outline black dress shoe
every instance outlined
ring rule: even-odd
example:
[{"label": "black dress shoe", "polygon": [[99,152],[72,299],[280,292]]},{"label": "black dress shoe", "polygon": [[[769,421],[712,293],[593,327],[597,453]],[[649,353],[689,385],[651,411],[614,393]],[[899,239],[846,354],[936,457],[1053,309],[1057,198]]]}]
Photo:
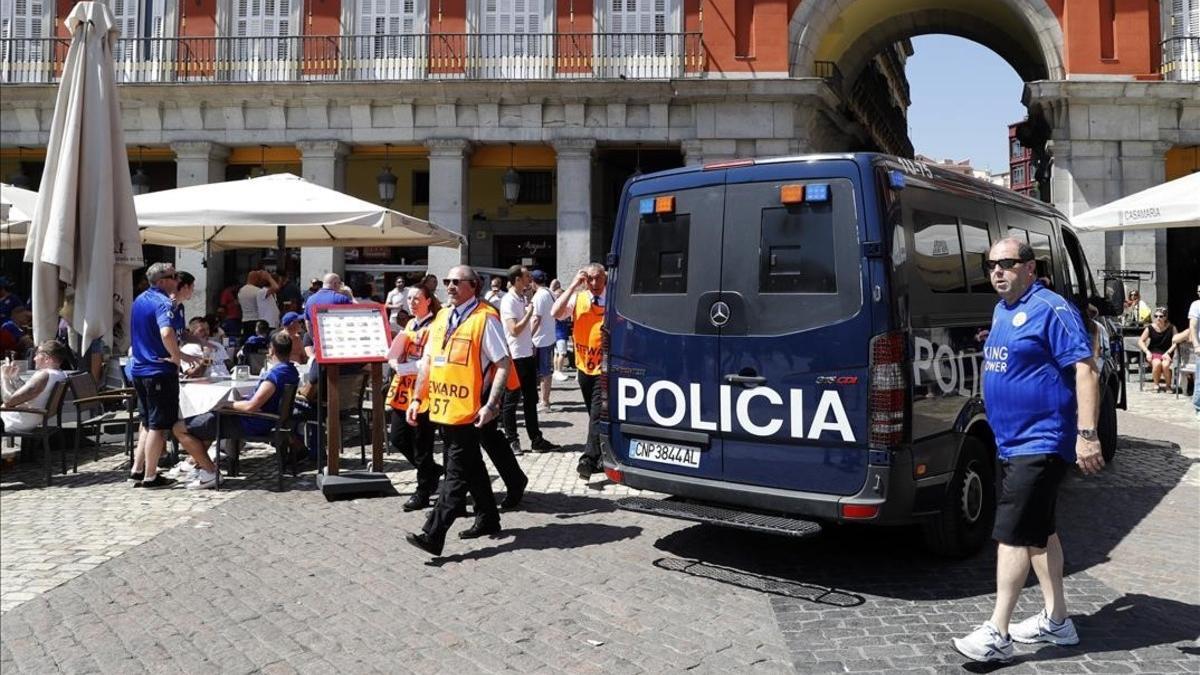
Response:
[{"label": "black dress shoe", "polygon": [[553,451],[559,449],[559,446],[543,438],[539,438],[531,443],[531,450],[534,452],[540,453]]},{"label": "black dress shoe", "polygon": [[501,529],[499,521],[484,521],[476,520],[476,522],[469,528],[460,532],[458,535],[460,539],[472,539],[499,533]]},{"label": "black dress shoe", "polygon": [[601,471],[601,470],[594,462],[584,460],[577,465],[577,473],[581,480],[590,480],[591,476],[592,475]]},{"label": "black dress shoe", "polygon": [[427,508],[430,504],[430,500],[428,496],[417,494],[413,494],[402,506],[403,512],[408,512],[420,510]]},{"label": "black dress shoe", "polygon": [[425,533],[422,532],[418,533],[407,533],[405,538],[408,543],[434,556],[440,556],[444,545],[444,541],[435,542]]},{"label": "black dress shoe", "polygon": [[517,506],[521,503],[528,482],[527,478],[520,486],[509,490],[504,498],[500,503],[501,508],[513,508]]}]

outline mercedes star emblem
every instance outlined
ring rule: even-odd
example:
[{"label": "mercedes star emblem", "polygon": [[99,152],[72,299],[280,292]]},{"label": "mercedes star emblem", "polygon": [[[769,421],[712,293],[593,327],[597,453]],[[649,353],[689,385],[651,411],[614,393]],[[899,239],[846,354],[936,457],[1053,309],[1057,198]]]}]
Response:
[{"label": "mercedes star emblem", "polygon": [[711,306],[710,311],[710,321],[714,327],[720,327],[728,323],[730,316],[730,308],[724,301],[718,301]]}]

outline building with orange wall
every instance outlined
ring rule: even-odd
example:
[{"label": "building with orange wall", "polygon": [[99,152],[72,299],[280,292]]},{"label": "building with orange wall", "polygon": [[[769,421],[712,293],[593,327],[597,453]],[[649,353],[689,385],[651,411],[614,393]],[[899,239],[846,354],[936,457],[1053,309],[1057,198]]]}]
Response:
[{"label": "building with orange wall", "polygon": [[[385,168],[399,179],[395,206],[465,233],[471,243],[467,252],[369,252],[314,249],[302,252],[303,276],[346,266],[386,274],[389,254],[442,270],[461,257],[483,266],[525,261],[566,277],[582,263],[604,257],[620,185],[630,173],[693,163],[820,151],[873,150],[912,155],[905,122],[909,101],[903,66],[914,36],[930,33],[958,34],[994,49],[1029,83],[1025,101],[1045,132],[1034,150],[1054,155],[1053,202],[1072,214],[1161,180],[1165,154],[1173,147],[1200,144],[1197,86],[1179,66],[1179,50],[1159,0],[642,0],[112,0],[124,36],[115,50],[128,139],[156,188],[237,178],[253,170],[297,170],[308,179],[377,200],[376,176]],[[0,169],[6,177],[26,166],[34,173],[54,99],[53,82],[66,45],[61,22],[72,0],[2,0],[3,48],[0,52]],[[1098,268],[1141,248],[1092,242],[1090,253]],[[518,172],[523,199],[505,200],[502,181],[509,168]],[[207,262],[209,296],[224,282],[221,261]],[[181,267],[201,271],[199,254],[179,252]],[[233,256],[228,274],[251,259]]]}]

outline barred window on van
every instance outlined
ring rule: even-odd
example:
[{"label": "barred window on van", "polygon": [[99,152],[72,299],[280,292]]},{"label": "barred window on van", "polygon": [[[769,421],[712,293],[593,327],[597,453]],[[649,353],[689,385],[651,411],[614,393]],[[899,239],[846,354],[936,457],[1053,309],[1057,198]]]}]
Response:
[{"label": "barred window on van", "polygon": [[953,216],[913,210],[913,223],[914,251],[915,268],[927,287],[935,293],[966,293],[967,289],[961,244],[959,239],[958,220]]},{"label": "barred window on van", "polygon": [[759,291],[763,293],[837,293],[837,271],[832,253],[835,249],[832,205],[817,203],[762,209],[759,272]]},{"label": "barred window on van", "polygon": [[688,256],[690,233],[690,214],[673,214],[669,216],[653,217],[642,220],[638,232],[632,294],[687,294]]}]

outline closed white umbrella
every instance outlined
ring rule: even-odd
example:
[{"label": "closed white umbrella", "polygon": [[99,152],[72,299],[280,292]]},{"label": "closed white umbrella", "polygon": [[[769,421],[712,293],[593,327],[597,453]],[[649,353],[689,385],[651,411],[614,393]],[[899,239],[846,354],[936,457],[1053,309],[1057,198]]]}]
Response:
[{"label": "closed white umbrella", "polygon": [[37,201],[37,193],[32,191],[5,183],[0,183],[0,249],[21,249],[25,247],[28,226],[33,217]]},{"label": "closed white umbrella", "polygon": [[278,240],[278,228],[283,228],[288,246],[458,246],[463,241],[459,235],[429,222],[310,182],[290,174],[272,174],[264,177],[192,186],[140,195],[135,198],[144,243],[212,251],[243,248],[274,247]]},{"label": "closed white umbrella", "polygon": [[[31,304],[34,312],[34,338],[38,342],[55,337],[62,284],[75,286],[73,312],[69,320],[84,350],[94,338],[109,335],[114,323],[114,303],[124,308],[131,305],[132,270],[143,265],[118,97],[114,84],[113,47],[120,30],[106,4],[86,0],[76,4],[64,22],[72,36],[57,96],[41,186],[24,256],[34,267]],[[129,335],[126,315],[122,335]]]},{"label": "closed white umbrella", "polygon": [[1075,228],[1082,232],[1121,231],[1182,227],[1200,227],[1200,173],[1194,173],[1142,191],[1088,211],[1071,219]]}]

